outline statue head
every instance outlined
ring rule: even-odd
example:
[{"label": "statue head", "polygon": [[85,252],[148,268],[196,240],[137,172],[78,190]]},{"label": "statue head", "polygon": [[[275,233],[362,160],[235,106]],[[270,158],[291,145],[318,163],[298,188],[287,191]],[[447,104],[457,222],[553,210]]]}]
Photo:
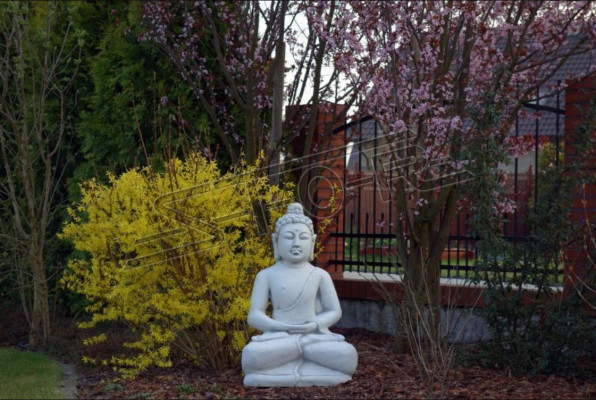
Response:
[{"label": "statue head", "polygon": [[275,230],[272,236],[272,240],[275,260],[284,260],[284,255],[291,262],[313,260],[316,236],[314,230],[312,219],[304,215],[302,204],[294,203],[288,206],[287,212],[276,221]]}]

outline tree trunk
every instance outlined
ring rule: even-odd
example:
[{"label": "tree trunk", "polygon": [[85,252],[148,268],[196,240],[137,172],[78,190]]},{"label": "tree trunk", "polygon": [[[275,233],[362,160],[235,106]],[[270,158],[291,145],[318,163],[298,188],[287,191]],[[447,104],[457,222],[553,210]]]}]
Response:
[{"label": "tree trunk", "polygon": [[41,251],[37,251],[36,249],[32,249],[30,256],[30,262],[33,278],[33,308],[31,318],[31,324],[29,338],[29,344],[35,347],[42,346],[46,344],[50,334],[50,320],[49,295],[46,272]]},{"label": "tree trunk", "polygon": [[442,253],[448,242],[450,228],[457,214],[456,210],[458,190],[451,190],[447,198],[445,209],[437,225],[429,222],[437,220],[439,216],[435,215],[415,224],[414,233],[411,237],[410,252],[407,257],[403,282],[403,299],[401,319],[403,326],[398,326],[396,338],[396,351],[402,353],[412,353],[416,350],[413,346],[427,340],[432,344],[439,344],[441,337],[441,305],[440,270]]}]

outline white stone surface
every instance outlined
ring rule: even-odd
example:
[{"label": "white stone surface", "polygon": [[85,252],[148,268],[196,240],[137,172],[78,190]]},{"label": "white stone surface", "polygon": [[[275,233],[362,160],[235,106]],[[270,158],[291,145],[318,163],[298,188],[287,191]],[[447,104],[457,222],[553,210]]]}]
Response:
[{"label": "white stone surface", "polygon": [[[391,305],[382,301],[346,299],[341,299],[342,309],[346,311],[337,326],[343,328],[362,328],[377,332],[382,332],[392,335],[396,334],[396,328],[401,322],[396,319]],[[489,330],[485,321],[471,308],[450,308],[442,307],[441,312],[441,334],[451,343],[473,343],[490,338]]]},{"label": "white stone surface", "polygon": [[[330,386],[349,381],[357,366],[357,353],[354,347],[345,341],[343,336],[331,332],[329,328],[339,320],[342,314],[339,300],[330,276],[327,272],[310,264],[313,255],[316,236],[313,231],[312,221],[304,215],[301,204],[295,203],[288,207],[288,212],[277,221],[273,241],[276,264],[258,273],[254,283],[248,320],[249,325],[262,331],[262,335],[254,336],[242,352],[242,367],[245,375],[244,382],[246,386]],[[273,307],[271,316],[267,315],[267,307],[270,300]]]}]

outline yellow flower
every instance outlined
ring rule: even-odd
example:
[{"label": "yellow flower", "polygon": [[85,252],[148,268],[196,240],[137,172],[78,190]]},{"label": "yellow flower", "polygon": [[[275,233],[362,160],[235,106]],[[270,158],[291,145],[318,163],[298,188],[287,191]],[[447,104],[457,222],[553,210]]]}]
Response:
[{"label": "yellow flower", "polygon": [[[277,204],[268,210],[270,214],[269,228],[281,214],[281,208],[293,201],[293,186],[277,187],[268,185],[266,176],[259,176],[257,167],[245,167],[233,174],[221,175],[215,163],[192,153],[185,162],[175,159],[166,166],[164,174],[151,173],[147,170],[130,170],[119,176],[109,175],[107,186],[92,179],[82,184],[82,200],[68,209],[71,221],[64,226],[60,237],[72,241],[76,249],[88,255],[71,261],[62,281],[64,286],[85,296],[89,302],[90,320],[80,324],[80,328],[98,328],[100,323],[121,321],[131,328],[131,340],[122,344],[126,350],[106,361],[128,378],[151,366],[170,367],[172,357],[181,352],[193,360],[205,363],[214,368],[223,368],[238,361],[240,351],[244,345],[248,329],[245,322],[253,280],[257,272],[273,263],[268,235],[259,235],[253,214],[254,204]],[[86,340],[85,344],[92,345],[106,339],[104,334]]]}]

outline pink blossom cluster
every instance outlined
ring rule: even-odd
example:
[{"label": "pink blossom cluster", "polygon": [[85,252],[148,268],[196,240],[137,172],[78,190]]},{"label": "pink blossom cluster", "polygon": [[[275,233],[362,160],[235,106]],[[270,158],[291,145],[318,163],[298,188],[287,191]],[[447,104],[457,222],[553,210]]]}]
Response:
[{"label": "pink blossom cluster", "polygon": [[[503,144],[506,149],[508,153],[511,157],[520,157],[535,149],[536,145],[536,141],[534,136],[527,134],[523,136],[509,136],[503,139]],[[539,136],[538,143],[540,149],[549,139],[545,136]]]},{"label": "pink blossom cluster", "polygon": [[499,193],[495,193],[495,198],[502,198],[502,200],[496,203],[493,207],[493,212],[497,215],[511,214],[515,212],[516,208],[515,202],[511,199],[504,197],[500,196]]}]

